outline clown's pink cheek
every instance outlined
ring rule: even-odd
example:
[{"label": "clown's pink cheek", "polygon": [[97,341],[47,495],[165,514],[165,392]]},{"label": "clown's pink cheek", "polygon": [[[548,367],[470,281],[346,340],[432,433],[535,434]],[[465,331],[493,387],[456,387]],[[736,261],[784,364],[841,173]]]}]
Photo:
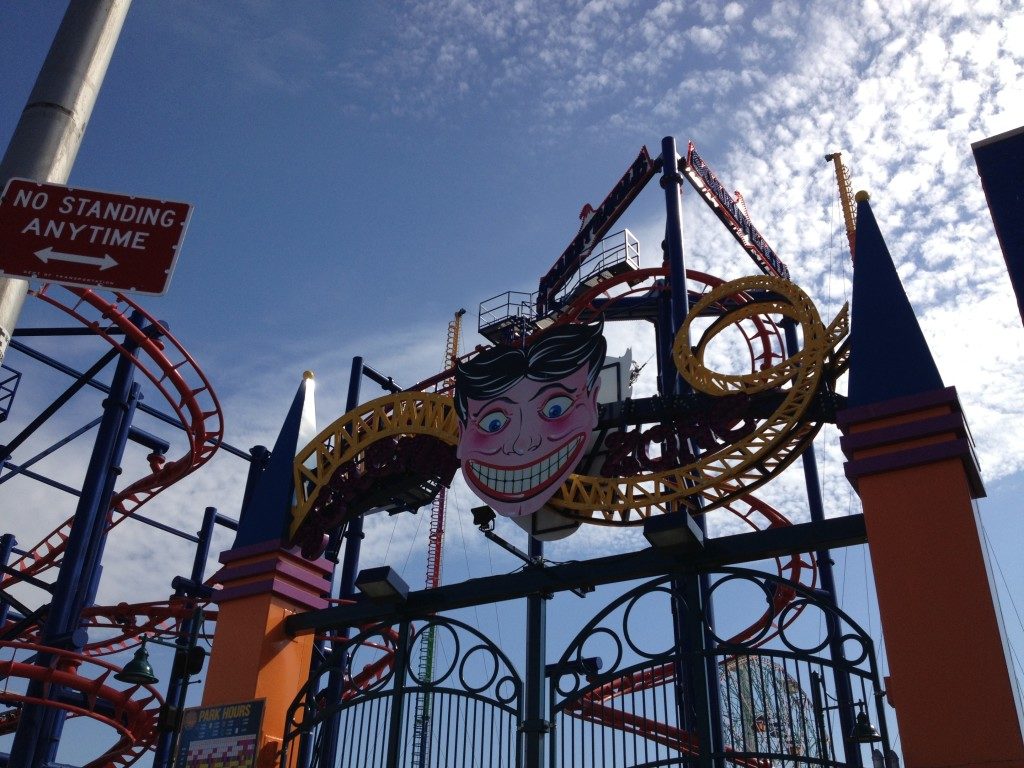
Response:
[{"label": "clown's pink cheek", "polygon": [[470,428],[464,434],[459,444],[458,456],[470,456],[476,454],[490,455],[498,451],[504,443],[505,436],[503,431],[496,433],[488,433]]}]

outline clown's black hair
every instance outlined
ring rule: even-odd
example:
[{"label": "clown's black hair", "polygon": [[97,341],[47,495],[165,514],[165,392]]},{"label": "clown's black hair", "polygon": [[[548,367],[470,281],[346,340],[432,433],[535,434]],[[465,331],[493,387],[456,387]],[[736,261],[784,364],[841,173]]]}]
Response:
[{"label": "clown's black hair", "polygon": [[587,389],[591,390],[597,381],[605,358],[607,344],[602,334],[602,325],[567,324],[555,327],[528,346],[520,348],[501,346],[492,348],[457,366],[455,381],[455,406],[458,417],[464,424],[467,419],[468,399],[485,400],[498,396],[525,378],[541,382],[558,381],[584,366],[588,366]]}]

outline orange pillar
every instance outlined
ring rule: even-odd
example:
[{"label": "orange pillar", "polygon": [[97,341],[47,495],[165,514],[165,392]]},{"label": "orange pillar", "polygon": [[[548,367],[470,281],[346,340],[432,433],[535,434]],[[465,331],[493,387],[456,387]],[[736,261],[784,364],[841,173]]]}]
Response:
[{"label": "orange pillar", "polygon": [[993,583],[979,533],[975,498],[984,495],[968,431],[953,387],[847,409],[838,415],[847,474],[862,501],[890,669],[889,696],[896,710],[906,768],[975,767],[1024,768],[1024,743],[1021,702],[1010,666],[1000,616],[993,602]]},{"label": "orange pillar", "polygon": [[218,617],[203,697],[203,705],[227,704],[264,699],[264,716],[259,743],[259,768],[276,766],[284,733],[287,709],[309,676],[314,637],[310,634],[292,639],[284,631],[284,620],[293,613],[326,608],[332,564],[326,560],[310,561],[303,559],[298,551],[281,548],[278,540],[227,550],[219,557],[224,566],[210,581],[223,587],[213,597],[218,604]]}]

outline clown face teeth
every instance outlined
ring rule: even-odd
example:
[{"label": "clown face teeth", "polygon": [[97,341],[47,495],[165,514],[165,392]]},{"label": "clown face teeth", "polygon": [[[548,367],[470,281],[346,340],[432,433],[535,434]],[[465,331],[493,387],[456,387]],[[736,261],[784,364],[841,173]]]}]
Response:
[{"label": "clown face teeth", "polygon": [[483,485],[499,494],[522,494],[530,491],[561,471],[568,460],[576,451],[584,437],[580,436],[558,450],[532,465],[524,467],[506,469],[474,462],[469,465],[477,480]]}]

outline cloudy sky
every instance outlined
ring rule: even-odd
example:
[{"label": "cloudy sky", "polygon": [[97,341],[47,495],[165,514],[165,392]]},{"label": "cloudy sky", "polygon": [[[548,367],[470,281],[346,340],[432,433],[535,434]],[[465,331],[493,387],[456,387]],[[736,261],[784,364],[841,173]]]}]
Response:
[{"label": "cloudy sky", "polygon": [[[341,415],[352,355],[407,385],[439,370],[447,323],[460,307],[467,308],[464,349],[484,341],[475,334],[477,304],[506,290],[530,291],[576,232],[581,205],[599,202],[645,144],[657,155],[663,135],[694,143],[728,188],[742,191],[754,222],[829,320],[850,296],[850,266],[833,172],[824,153],[841,150],[855,189],[866,190],[946,383],[956,385],[973,432],[989,496],[979,508],[993,546],[1006,624],[1022,657],[1024,644],[1017,607],[1024,599],[1015,498],[1024,485],[1017,393],[1024,335],[969,148],[972,142],[1024,125],[1024,13],[1020,2],[558,2],[232,2],[138,2],[132,7],[69,182],[76,186],[191,202],[196,208],[168,295],[139,301],[166,322],[213,382],[223,406],[227,441],[240,448],[271,443],[304,369],[316,371],[319,424]],[[63,13],[63,2],[6,3],[0,25],[0,145],[6,145]],[[171,577],[190,568],[191,545],[138,524],[111,534],[100,598],[105,601],[161,599]],[[206,505],[236,517],[246,464],[221,454],[210,465],[149,503],[145,514],[194,531]],[[683,194],[687,266],[728,278],[749,274],[753,266],[691,191]],[[27,548],[71,514],[74,499],[17,479],[0,487],[5,524]],[[366,563],[391,562],[415,586],[422,578],[425,529],[423,515],[371,521]],[[516,563],[484,546],[464,519],[473,497],[455,489],[446,579],[509,571]],[[26,375],[3,433],[13,435],[70,382],[13,351],[6,362]],[[664,218],[660,191],[653,184],[622,221],[639,238],[643,265],[658,264]],[[846,514],[858,505],[842,475],[835,430],[826,426],[818,443],[829,515]],[[637,547],[636,535],[590,529],[553,548],[557,560]],[[97,414],[98,400],[81,397],[38,434],[37,451]],[[91,441],[83,437],[38,468],[72,485],[79,482]],[[36,345],[81,370],[103,352],[95,341],[77,339]],[[631,325],[607,330],[614,352],[630,347],[640,363],[654,352],[650,329]],[[847,594],[870,593],[863,549],[836,554]],[[806,517],[799,477],[786,478],[764,494],[793,520]],[[20,323],[24,328],[65,323],[39,301],[29,301]],[[476,616],[485,631],[509,635],[494,610]],[[145,470],[141,449],[125,460],[126,478]],[[173,441],[180,455],[180,439],[157,423],[142,425]],[[650,394],[654,379],[644,376],[637,394]],[[878,632],[869,597],[862,613]],[[28,445],[13,460],[34,455]]]}]

